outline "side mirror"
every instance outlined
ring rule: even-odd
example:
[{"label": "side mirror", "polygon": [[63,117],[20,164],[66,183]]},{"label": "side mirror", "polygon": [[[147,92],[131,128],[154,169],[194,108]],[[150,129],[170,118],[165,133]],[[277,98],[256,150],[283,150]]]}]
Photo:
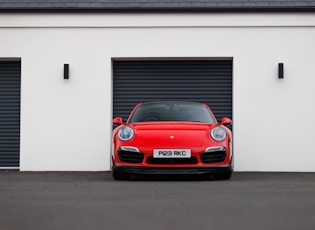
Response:
[{"label": "side mirror", "polygon": [[118,126],[122,124],[123,122],[122,117],[117,117],[113,119],[113,124],[118,125]]},{"label": "side mirror", "polygon": [[227,125],[231,125],[232,124],[232,120],[226,117],[223,117],[221,120],[221,124],[226,126]]}]

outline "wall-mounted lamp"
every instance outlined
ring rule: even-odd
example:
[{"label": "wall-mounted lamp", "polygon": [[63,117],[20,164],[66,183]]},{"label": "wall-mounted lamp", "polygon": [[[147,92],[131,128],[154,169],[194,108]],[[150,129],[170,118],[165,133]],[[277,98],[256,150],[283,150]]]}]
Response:
[{"label": "wall-mounted lamp", "polygon": [[284,77],[284,64],[283,63],[279,63],[278,66],[278,77],[279,79],[283,79]]},{"label": "wall-mounted lamp", "polygon": [[64,64],[64,79],[69,79],[69,64]]}]

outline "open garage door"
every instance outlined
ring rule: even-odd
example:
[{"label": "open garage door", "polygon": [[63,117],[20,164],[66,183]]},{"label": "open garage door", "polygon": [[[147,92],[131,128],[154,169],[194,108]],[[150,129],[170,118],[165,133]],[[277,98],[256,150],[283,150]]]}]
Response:
[{"label": "open garage door", "polygon": [[21,74],[21,65],[20,61],[0,61],[0,168],[19,168],[20,144],[20,96]]},{"label": "open garage door", "polygon": [[210,106],[218,119],[224,116],[232,118],[232,60],[220,60],[168,61],[153,60],[147,61],[131,61],[113,61],[113,117],[122,116],[125,121],[134,106],[139,102],[143,102],[159,100],[182,100],[200,102],[205,102]]}]

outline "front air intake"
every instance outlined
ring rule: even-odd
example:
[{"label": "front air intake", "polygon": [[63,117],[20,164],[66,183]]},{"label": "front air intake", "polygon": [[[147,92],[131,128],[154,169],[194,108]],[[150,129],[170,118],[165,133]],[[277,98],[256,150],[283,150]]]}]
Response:
[{"label": "front air intake", "polygon": [[120,161],[128,163],[140,163],[142,162],[144,158],[144,154],[139,152],[129,151],[124,150],[120,149],[119,148],[118,153]]}]

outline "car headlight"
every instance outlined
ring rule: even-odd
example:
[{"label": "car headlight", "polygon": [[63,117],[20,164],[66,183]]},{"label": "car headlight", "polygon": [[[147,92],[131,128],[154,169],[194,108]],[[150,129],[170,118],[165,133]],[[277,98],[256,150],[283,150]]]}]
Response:
[{"label": "car headlight", "polygon": [[219,142],[225,140],[227,135],[226,130],[223,128],[219,126],[214,128],[211,131],[211,136],[214,140]]},{"label": "car headlight", "polygon": [[123,141],[128,141],[132,139],[134,135],[134,133],[133,129],[127,126],[124,126],[120,128],[118,132],[118,138]]}]

